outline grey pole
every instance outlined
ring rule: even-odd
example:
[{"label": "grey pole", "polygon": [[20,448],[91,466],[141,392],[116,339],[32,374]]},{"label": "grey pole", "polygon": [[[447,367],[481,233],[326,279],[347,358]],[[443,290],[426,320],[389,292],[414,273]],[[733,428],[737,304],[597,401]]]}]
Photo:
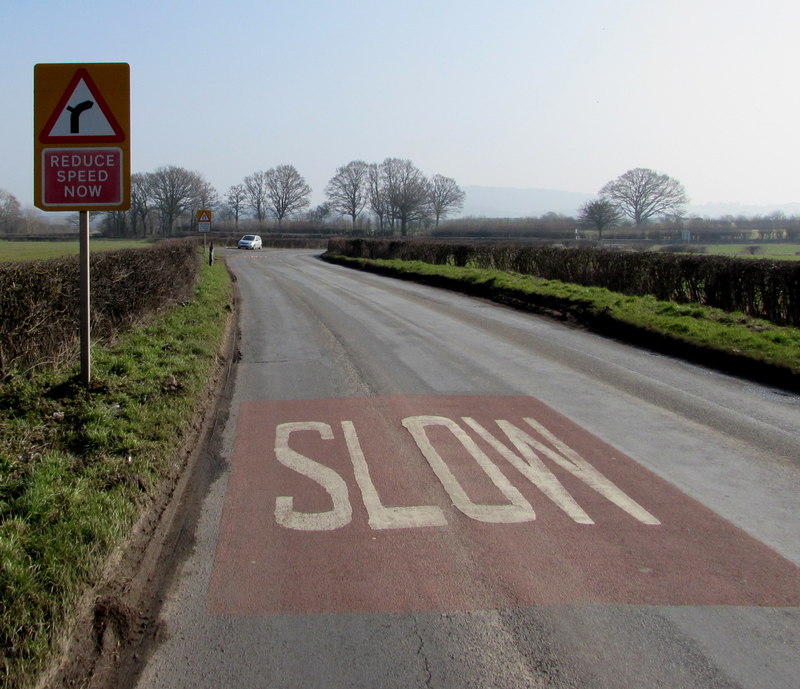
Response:
[{"label": "grey pole", "polygon": [[91,363],[90,344],[91,326],[90,321],[91,317],[90,310],[90,268],[89,245],[89,230],[90,224],[89,211],[79,211],[80,218],[79,222],[80,230],[80,250],[79,254],[80,272],[80,338],[81,360],[81,380],[85,387],[89,385],[91,377]]}]

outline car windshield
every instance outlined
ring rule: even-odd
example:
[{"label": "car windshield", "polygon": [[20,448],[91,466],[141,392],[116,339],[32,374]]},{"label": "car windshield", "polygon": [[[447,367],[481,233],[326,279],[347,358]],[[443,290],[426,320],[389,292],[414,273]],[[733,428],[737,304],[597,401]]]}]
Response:
[{"label": "car windshield", "polygon": [[246,241],[244,240],[251,241],[255,239],[255,236],[251,235],[247,235],[243,237],[241,241]]}]

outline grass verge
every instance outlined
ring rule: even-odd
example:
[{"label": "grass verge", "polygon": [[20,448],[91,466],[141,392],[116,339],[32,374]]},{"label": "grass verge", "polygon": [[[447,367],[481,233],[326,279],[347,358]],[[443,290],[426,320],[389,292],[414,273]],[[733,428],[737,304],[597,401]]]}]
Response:
[{"label": "grass verge", "polygon": [[31,378],[14,378],[0,386],[0,658],[0,684],[12,689],[29,686],[46,665],[83,593],[97,583],[109,556],[123,542],[164,481],[173,481],[180,470],[174,457],[189,436],[221,348],[231,305],[230,279],[223,263],[204,267],[193,299],[156,317],[150,324],[124,335],[113,345],[93,348],[92,386],[82,388],[75,368],[43,372]]},{"label": "grass verge", "polygon": [[448,288],[579,323],[595,330],[661,351],[694,360],[747,377],[796,391],[800,389],[800,329],[778,326],[768,322],[700,305],[659,301],[652,297],[633,297],[601,288],[586,287],[502,271],[427,264],[423,262],[375,259],[358,259],[325,254],[324,259],[352,267]]}]

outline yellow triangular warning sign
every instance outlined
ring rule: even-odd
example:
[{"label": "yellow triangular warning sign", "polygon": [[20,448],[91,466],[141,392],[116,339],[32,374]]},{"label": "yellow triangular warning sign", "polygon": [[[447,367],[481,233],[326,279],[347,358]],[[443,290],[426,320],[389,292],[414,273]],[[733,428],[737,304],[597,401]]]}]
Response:
[{"label": "yellow triangular warning sign", "polygon": [[39,138],[42,143],[107,143],[120,142],[125,139],[125,134],[86,69],[80,68],[75,73],[40,134]]}]

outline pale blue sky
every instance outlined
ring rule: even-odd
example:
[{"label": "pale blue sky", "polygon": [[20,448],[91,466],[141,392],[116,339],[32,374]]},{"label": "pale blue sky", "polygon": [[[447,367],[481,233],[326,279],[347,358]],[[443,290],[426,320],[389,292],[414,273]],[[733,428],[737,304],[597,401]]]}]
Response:
[{"label": "pale blue sky", "polygon": [[0,111],[0,186],[30,205],[33,197],[33,66],[38,62],[128,62],[131,66],[132,170],[145,172],[170,163],[202,173],[222,194],[247,174],[285,163],[293,164],[314,188],[314,202],[323,200],[323,188],[336,168],[356,158],[376,163],[390,156],[410,159],[427,174],[442,173],[465,185],[560,189],[594,194],[607,182],[633,167],[650,167],[682,180],[693,203],[781,204],[800,201],[800,37],[800,4],[792,0],[399,0],[217,0],[125,0],[0,0],[0,72],[4,104]]}]

